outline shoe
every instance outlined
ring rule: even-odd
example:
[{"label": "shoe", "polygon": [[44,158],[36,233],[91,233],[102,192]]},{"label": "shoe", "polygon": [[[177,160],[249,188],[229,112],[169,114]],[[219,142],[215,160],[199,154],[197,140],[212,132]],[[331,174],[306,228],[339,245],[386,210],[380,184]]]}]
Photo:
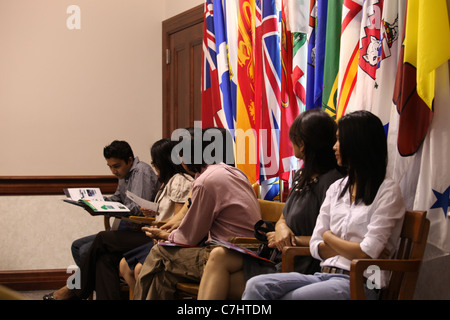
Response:
[{"label": "shoe", "polygon": [[56,300],[53,294],[53,292],[48,294],[47,294],[43,296],[43,300]]},{"label": "shoe", "polygon": [[[47,294],[43,296],[43,300],[59,300],[54,297],[54,292]],[[73,295],[69,298],[66,300],[82,300],[79,297],[74,294],[75,295]]]}]

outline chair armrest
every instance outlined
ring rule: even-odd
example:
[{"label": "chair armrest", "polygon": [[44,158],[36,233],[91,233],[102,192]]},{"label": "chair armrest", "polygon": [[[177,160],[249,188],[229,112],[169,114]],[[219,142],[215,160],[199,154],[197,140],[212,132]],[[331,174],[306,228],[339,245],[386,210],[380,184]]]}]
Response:
[{"label": "chair armrest", "polygon": [[365,299],[364,285],[367,280],[364,276],[364,271],[371,266],[377,266],[381,270],[403,272],[412,273],[416,273],[420,270],[421,260],[391,259],[356,259],[352,260],[350,268],[350,284],[351,300],[361,300]]},{"label": "chair armrest", "polygon": [[136,216],[130,216],[128,217],[122,218],[122,219],[133,222],[138,223],[142,223],[151,225],[155,222],[155,218],[154,217]]},{"label": "chair armrest", "polygon": [[228,241],[239,246],[255,251],[259,248],[262,242],[257,239],[253,237],[239,237],[236,236],[228,238]]},{"label": "chair armrest", "polygon": [[294,261],[296,256],[311,256],[310,249],[309,247],[302,247],[288,246],[283,248],[282,253],[282,272],[293,272],[294,270]]},{"label": "chair armrest", "polygon": [[247,243],[256,244],[261,244],[261,243],[258,239],[251,237],[237,237],[236,236],[228,238],[228,241],[235,244]]}]

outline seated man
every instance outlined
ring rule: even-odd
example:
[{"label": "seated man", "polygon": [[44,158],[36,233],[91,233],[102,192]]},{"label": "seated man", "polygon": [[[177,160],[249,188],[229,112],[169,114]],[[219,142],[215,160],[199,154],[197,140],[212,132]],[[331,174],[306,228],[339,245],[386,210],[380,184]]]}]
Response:
[{"label": "seated man", "polygon": [[244,173],[236,168],[223,163],[207,164],[212,163],[206,154],[209,146],[203,141],[201,129],[195,128],[190,135],[187,148],[181,150],[180,154],[182,163],[188,173],[195,175],[189,206],[178,228],[170,232],[153,227],[143,228],[147,235],[154,239],[167,241],[166,245],[162,244],[153,247],[145,261],[136,283],[134,294],[134,299],[173,299],[177,283],[185,281],[196,282],[200,281],[207,254],[207,250],[205,246],[212,237],[226,240],[231,236],[253,236],[255,223],[260,219],[260,212],[259,205],[250,182]]},{"label": "seated man", "polygon": [[[117,189],[114,195],[104,200],[120,202],[127,206],[130,210],[130,215],[142,215],[139,206],[126,196],[126,191],[130,191],[140,197],[150,201],[153,200],[159,188],[159,184],[157,176],[151,166],[135,157],[130,145],[126,142],[116,140],[104,148],[104,156],[108,166],[113,174],[119,179]],[[127,251],[149,241],[137,227],[121,219],[118,230],[123,232],[109,233],[99,233],[106,235],[114,235],[115,240],[119,236],[127,239],[127,246],[123,250]],[[72,245],[72,251],[73,257],[77,265],[81,267],[82,262],[91,246],[98,234],[85,237],[74,241]],[[69,292],[67,285],[52,293],[48,294],[43,297],[44,300],[56,300],[69,298],[73,295]],[[118,245],[126,245],[121,241],[117,240],[114,251],[116,250]],[[131,231],[137,231],[139,232],[128,233]]]},{"label": "seated man", "polygon": [[[103,152],[108,166],[113,174],[118,178],[118,186],[114,195],[104,198],[109,201],[121,202],[130,209],[130,216],[142,215],[140,209],[131,199],[126,196],[126,192],[129,191],[144,199],[152,201],[154,198],[159,187],[158,179],[151,166],[144,162],[140,161],[138,157],[134,157],[134,154],[129,144],[125,141],[115,141],[105,147]],[[75,240],[72,244],[71,248],[73,257],[76,264],[80,266],[82,259],[90,247],[96,235],[91,235]],[[129,224],[124,221],[120,221],[119,229],[125,229]]]}]

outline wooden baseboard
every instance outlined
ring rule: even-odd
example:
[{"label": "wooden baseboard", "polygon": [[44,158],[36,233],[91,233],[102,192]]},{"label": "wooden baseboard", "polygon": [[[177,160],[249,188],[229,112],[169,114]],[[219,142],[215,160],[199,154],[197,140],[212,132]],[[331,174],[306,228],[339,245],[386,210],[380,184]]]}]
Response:
[{"label": "wooden baseboard", "polygon": [[0,284],[11,289],[19,291],[45,290],[47,289],[51,290],[58,289],[65,285],[67,280],[70,275],[66,271],[66,269],[46,269],[44,270],[38,270],[0,271]]}]

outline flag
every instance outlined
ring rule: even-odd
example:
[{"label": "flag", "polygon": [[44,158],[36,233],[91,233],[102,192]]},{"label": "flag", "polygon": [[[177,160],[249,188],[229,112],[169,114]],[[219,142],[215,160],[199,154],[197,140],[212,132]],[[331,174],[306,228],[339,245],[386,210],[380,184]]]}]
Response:
[{"label": "flag", "polygon": [[[266,105],[264,79],[264,72],[261,66],[263,65],[262,42],[262,5],[263,0],[255,0],[255,29],[253,43],[254,64],[255,66],[254,73],[255,71],[255,126],[260,130],[255,131],[256,137],[256,155],[259,164],[259,168],[256,168],[256,181],[261,180],[261,168],[265,167],[266,163],[261,154],[265,152],[266,146],[262,141],[261,133],[263,110],[266,109]],[[259,99],[256,97],[262,97]]]},{"label": "flag", "polygon": [[[391,116],[395,114],[391,111],[396,111],[392,101],[394,87],[399,54],[401,46],[401,42],[403,29],[403,24],[406,0],[384,0],[380,36],[381,46],[379,55],[380,59],[374,86],[372,107],[371,111],[379,117],[385,127],[385,130],[388,135],[390,124]],[[396,142],[395,147],[391,154],[398,153],[396,149]]]},{"label": "flag", "polygon": [[328,8],[328,0],[321,0],[317,2],[317,15],[316,19],[315,48],[315,64],[314,87],[314,107],[321,107],[322,105],[323,86],[324,70],[325,50],[326,36],[327,14]]},{"label": "flag", "polygon": [[238,54],[238,27],[239,5],[238,1],[224,1],[225,19],[226,30],[227,40],[229,69],[230,83],[231,108],[233,113],[234,125],[231,129],[235,129],[236,124],[237,94],[237,86],[238,82],[237,78]]},{"label": "flag", "polygon": [[281,102],[281,72],[280,43],[281,37],[280,33],[279,16],[280,11],[276,0],[262,0],[261,20],[261,68],[256,68],[263,71],[262,88],[261,100],[261,127],[259,139],[260,141],[260,160],[261,164],[260,179],[261,182],[267,179],[278,176],[279,172],[280,130]]},{"label": "flag", "polygon": [[309,16],[307,42],[307,53],[308,51],[307,60],[307,68],[306,101],[306,110],[311,109],[315,107],[315,98],[314,94],[315,76],[316,50],[316,26],[317,8],[317,4],[316,0],[310,0]]},{"label": "flag", "polygon": [[340,48],[341,21],[342,15],[342,1],[328,1],[327,20],[326,39],[324,65],[324,85],[322,97],[322,108],[336,120],[337,93],[338,89],[339,54]]},{"label": "flag", "polygon": [[288,0],[286,8],[287,13],[286,18],[286,22],[292,35],[293,56],[292,61],[293,69],[292,74],[293,88],[296,98],[299,112],[305,111],[306,101],[307,71],[307,64],[308,52],[307,39],[309,19],[310,0]]},{"label": "flag", "polygon": [[256,121],[256,112],[260,111],[255,109],[255,76],[253,47],[254,45],[255,20],[255,0],[239,0],[238,39],[238,63],[237,70],[238,88],[237,86],[236,129],[235,133],[236,141],[236,166],[244,172],[252,184],[257,181],[259,174],[259,160],[257,157],[257,133],[258,129]]},{"label": "flag", "polygon": [[280,178],[284,180],[288,180],[292,170],[297,169],[297,160],[294,155],[293,148],[289,138],[289,129],[293,121],[299,113],[296,95],[294,94],[292,77],[293,69],[293,52],[292,35],[289,24],[286,23],[288,15],[287,0],[282,0],[281,17],[282,26],[281,39],[281,62],[282,66],[281,83],[281,106],[280,129]]},{"label": "flag", "polygon": [[308,59],[307,80],[306,109],[310,109],[320,107],[322,106],[322,100],[323,84],[324,70],[325,48],[326,32],[327,14],[328,0],[323,0],[319,1],[315,0],[311,0],[310,5],[310,14],[309,25],[310,31],[308,39]]},{"label": "flag", "polygon": [[407,13],[403,45],[400,56],[401,60],[398,65],[397,76],[395,83],[394,98],[400,116],[398,134],[398,148],[401,155],[406,156],[414,154],[422,143],[429,128],[433,115],[433,103],[435,82],[434,78],[435,68],[450,58],[450,43],[441,39],[449,39],[447,4],[445,0],[438,0],[425,3],[417,0],[409,0],[407,4]]},{"label": "flag", "polygon": [[347,112],[356,110],[354,103],[354,93],[357,77],[359,53],[359,40],[362,12],[362,6],[363,0],[343,0],[342,15],[340,49],[338,91],[337,121]]},{"label": "flag", "polygon": [[[437,36],[446,39],[450,38],[450,31],[447,5],[445,1],[433,1],[426,4],[427,8],[422,8],[422,3],[409,0],[407,4],[406,19],[399,24],[404,25],[403,34],[404,39],[400,54],[394,93],[394,100],[397,104],[394,114],[398,121],[392,121],[396,118],[391,116],[391,126],[389,131],[388,142],[390,156],[388,170],[392,173],[395,180],[399,181],[407,208],[417,210],[426,210],[431,224],[428,242],[446,254],[450,253],[450,244],[448,240],[450,235],[450,223],[448,219],[448,210],[450,202],[450,174],[447,160],[450,156],[450,132],[448,124],[450,120],[450,111],[448,104],[450,97],[449,63],[450,53],[447,41],[439,41],[439,43],[431,43],[422,40],[421,32],[426,32],[430,38]],[[432,94],[431,107],[419,96],[419,71],[413,67],[425,64],[437,66],[429,72],[432,78],[429,83],[434,83],[435,87]],[[418,54],[424,50],[431,50],[424,62],[420,62],[424,57]],[[416,130],[423,136],[414,136]],[[435,254],[438,250],[430,250]],[[430,30],[440,30],[434,33]],[[417,90],[414,89],[417,81]],[[420,47],[426,44],[426,48]],[[409,122],[409,128],[405,125]],[[395,130],[398,130],[397,138]]]},{"label": "flag", "polygon": [[436,95],[434,101],[434,117],[428,134],[423,143],[420,171],[414,205],[414,210],[427,210],[427,217],[430,221],[430,230],[428,242],[432,244],[446,253],[450,253],[450,218],[449,214],[450,200],[450,168],[448,161],[450,158],[450,109],[448,104],[450,100],[449,64],[445,63],[435,71],[436,79]]},{"label": "flag", "polygon": [[382,43],[381,40],[381,27],[383,7],[383,0],[365,0],[363,4],[360,32],[359,47],[359,54],[357,80],[355,92],[355,104],[358,109],[372,111],[374,90],[376,84],[377,70],[380,64]]},{"label": "flag", "polygon": [[226,24],[224,12],[225,11],[222,5],[222,1],[215,0],[213,3],[213,14],[216,48],[216,55],[221,103],[222,109],[220,113],[221,122],[224,128],[230,129],[234,129],[234,124],[236,116],[235,107],[232,103],[232,98],[229,69],[227,43]]},{"label": "flag", "polygon": [[202,74],[201,112],[202,124],[203,127],[209,127],[216,126],[223,127],[223,124],[219,114],[222,109],[220,94],[219,79],[217,64],[217,59],[214,26],[213,7],[212,0],[206,0],[205,4],[203,33]]}]

